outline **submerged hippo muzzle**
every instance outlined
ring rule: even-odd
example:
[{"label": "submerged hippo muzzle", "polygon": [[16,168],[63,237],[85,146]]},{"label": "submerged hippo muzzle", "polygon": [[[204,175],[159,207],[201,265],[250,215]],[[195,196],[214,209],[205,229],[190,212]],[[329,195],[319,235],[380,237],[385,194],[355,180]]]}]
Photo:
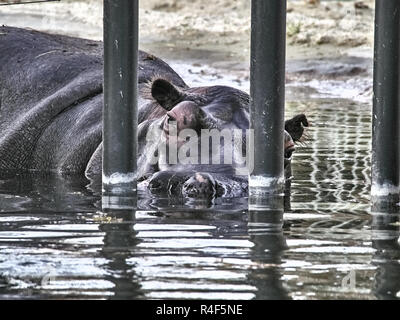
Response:
[{"label": "submerged hippo muzzle", "polygon": [[216,196],[217,186],[215,181],[210,174],[204,173],[197,173],[190,178],[184,183],[182,191],[182,196],[189,198],[212,198]]}]

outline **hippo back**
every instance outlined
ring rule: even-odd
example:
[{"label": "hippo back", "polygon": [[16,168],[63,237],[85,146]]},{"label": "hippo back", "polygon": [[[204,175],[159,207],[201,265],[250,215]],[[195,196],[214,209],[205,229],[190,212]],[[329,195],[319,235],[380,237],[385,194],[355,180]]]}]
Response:
[{"label": "hippo back", "polygon": [[[101,155],[103,90],[103,48],[100,42],[2,26],[0,30],[0,169],[30,169],[71,173],[81,173],[85,171],[90,159],[99,164],[95,167],[96,174],[100,174],[101,159],[96,159]],[[163,61],[140,50],[138,77],[140,87],[156,76],[161,75],[180,87],[187,87],[182,79]]]}]

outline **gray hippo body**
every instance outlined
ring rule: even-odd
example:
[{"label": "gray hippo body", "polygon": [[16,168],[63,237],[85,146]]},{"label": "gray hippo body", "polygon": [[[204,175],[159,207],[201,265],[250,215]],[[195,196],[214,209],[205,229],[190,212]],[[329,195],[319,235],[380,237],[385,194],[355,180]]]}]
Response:
[{"label": "gray hippo body", "polygon": [[[103,80],[102,42],[98,42],[8,27],[0,27],[0,170],[35,171],[51,171],[67,175],[84,174],[91,179],[101,179]],[[244,196],[247,192],[247,176],[234,176],[232,169],[234,165],[169,165],[148,162],[148,152],[154,149],[147,139],[149,131],[158,128],[164,136],[168,134],[167,122],[174,119],[178,132],[190,128],[198,132],[204,128],[229,129],[249,129],[248,105],[249,96],[240,90],[223,86],[191,88],[163,61],[145,52],[139,52],[139,139],[138,180],[146,181],[151,191],[191,197],[204,196]],[[301,138],[304,126],[308,125],[304,115],[300,115],[285,122],[285,126],[290,135],[286,134],[285,145],[287,158],[291,157],[293,142]],[[288,158],[286,168],[291,167]]]}]

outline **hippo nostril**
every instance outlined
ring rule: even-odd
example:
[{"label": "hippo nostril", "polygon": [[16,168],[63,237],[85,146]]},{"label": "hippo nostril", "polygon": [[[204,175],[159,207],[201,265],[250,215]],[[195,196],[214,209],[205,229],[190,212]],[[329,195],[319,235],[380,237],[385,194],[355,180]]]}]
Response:
[{"label": "hippo nostril", "polygon": [[215,183],[213,179],[210,175],[201,173],[197,173],[189,179],[183,186],[183,194],[185,197],[205,199],[203,198],[209,198],[215,196]]}]

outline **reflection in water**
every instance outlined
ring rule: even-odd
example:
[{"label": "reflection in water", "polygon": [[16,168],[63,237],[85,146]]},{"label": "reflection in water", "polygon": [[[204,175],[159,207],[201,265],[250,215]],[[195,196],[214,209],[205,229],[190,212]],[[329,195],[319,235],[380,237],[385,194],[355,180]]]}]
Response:
[{"label": "reflection in water", "polygon": [[[287,103],[287,117],[305,111],[312,125],[308,130],[308,139],[298,146],[292,162],[293,177],[291,195],[287,195],[283,210],[279,207],[247,211],[248,199],[219,199],[213,202],[197,202],[185,203],[178,199],[158,199],[139,195],[138,210],[120,209],[102,210],[102,199],[95,187],[83,178],[64,178],[52,175],[1,173],[0,178],[0,298],[69,298],[132,299],[136,298],[255,299],[368,299],[399,298],[399,262],[398,251],[399,224],[397,211],[385,216],[375,213],[389,210],[373,207],[371,220],[369,196],[370,180],[370,105],[334,99],[316,99]],[[353,269],[356,274],[356,287],[349,290],[341,286],[342,281]],[[49,270],[56,273],[49,283],[42,284],[43,277],[49,274]]]},{"label": "reflection in water", "polygon": [[281,208],[277,208],[269,210],[253,210],[249,211],[248,231],[250,240],[254,245],[251,249],[251,260],[257,267],[250,269],[247,277],[250,283],[256,288],[255,299],[268,299],[285,300],[290,298],[289,294],[283,286],[281,279],[283,275],[281,269],[283,251],[288,248],[287,247],[283,231],[283,202]]},{"label": "reflection in water", "polygon": [[136,237],[137,233],[134,229],[135,217],[135,211],[127,209],[118,210],[119,209],[109,210],[104,212],[104,218],[109,222],[100,224],[99,229],[105,233],[103,241],[104,245],[101,251],[102,255],[108,260],[104,267],[108,272],[106,279],[115,285],[111,290],[114,294],[110,299],[137,299],[141,298],[140,285],[138,278],[128,260],[134,252],[136,247],[140,240]]},{"label": "reflection in water", "polygon": [[79,176],[68,179],[63,178],[54,174],[46,173],[38,173],[32,174],[26,173],[4,172],[0,172],[0,194],[1,206],[0,210],[4,212],[21,211],[29,211],[34,212],[37,208],[41,212],[47,211],[50,212],[63,212],[92,211],[95,207],[98,197],[94,191],[85,187],[90,183],[86,178]]},{"label": "reflection in water", "polygon": [[372,209],[373,220],[372,221],[372,246],[377,250],[373,256],[372,263],[378,267],[376,271],[372,290],[375,296],[379,299],[400,299],[400,246],[399,242],[400,232],[400,209],[397,204],[398,200],[390,203],[393,205],[388,206],[386,202],[375,203]]},{"label": "reflection in water", "polygon": [[[310,119],[311,127],[308,131],[309,139],[305,140],[306,147],[302,148],[296,152],[292,166],[294,176],[292,202],[296,203],[296,209],[307,209],[316,212],[367,212],[369,207],[370,169],[370,141],[371,137],[370,116],[370,106],[366,104],[357,104],[353,102],[344,100],[318,100],[302,106]],[[296,105],[295,111],[289,111],[288,117],[296,113],[301,106]],[[290,103],[289,110],[293,107]]]}]

